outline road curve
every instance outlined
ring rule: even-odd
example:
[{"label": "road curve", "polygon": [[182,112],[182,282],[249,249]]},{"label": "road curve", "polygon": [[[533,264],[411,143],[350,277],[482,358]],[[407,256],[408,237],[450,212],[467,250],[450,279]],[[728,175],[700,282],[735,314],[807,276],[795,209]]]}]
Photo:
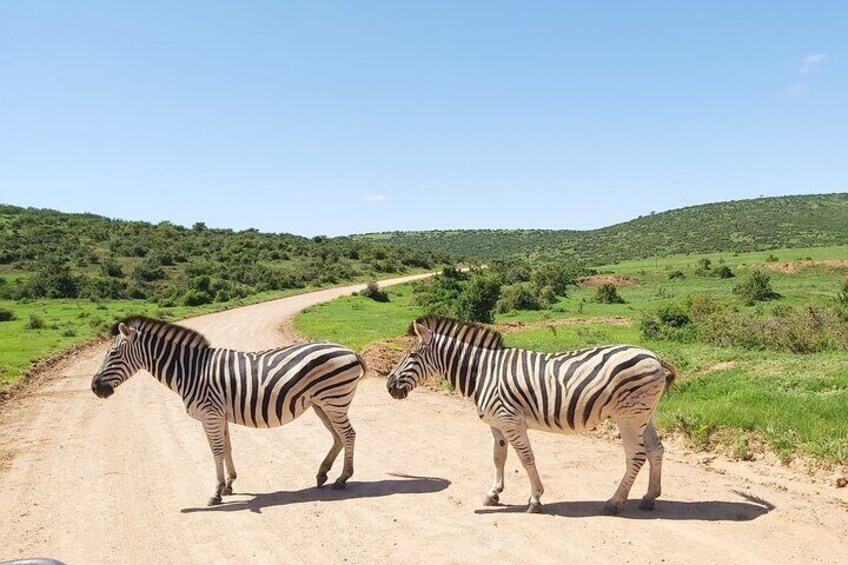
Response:
[{"label": "road curve", "polygon": [[[378,378],[363,381],[350,414],[357,431],[356,472],[346,491],[313,488],[315,471],[332,440],[312,413],[287,426],[268,431],[232,426],[237,494],[220,507],[203,507],[214,482],[211,456],[200,425],[186,415],[180,399],[147,375],[137,375],[106,402],[95,397],[88,386],[105,350],[97,346],[59,366],[39,387],[6,404],[0,423],[0,560],[29,556],[53,556],[69,564],[126,563],[413,563],[550,562],[701,563],[848,562],[848,547],[844,537],[848,498],[843,490],[801,481],[792,472],[759,464],[710,462],[668,444],[663,497],[653,512],[641,512],[631,503],[618,518],[597,515],[624,470],[620,446],[593,438],[532,435],[545,489],[546,515],[526,515],[521,512],[530,487],[513,453],[507,461],[507,489],[501,499],[511,507],[485,508],[480,504],[492,474],[490,435],[469,404],[446,394],[415,392],[406,402],[393,401]],[[361,289],[358,285],[309,293],[186,320],[184,324],[204,332],[214,345],[259,350],[285,343],[277,328],[302,308]],[[644,493],[647,472],[634,486],[634,498]]]}]

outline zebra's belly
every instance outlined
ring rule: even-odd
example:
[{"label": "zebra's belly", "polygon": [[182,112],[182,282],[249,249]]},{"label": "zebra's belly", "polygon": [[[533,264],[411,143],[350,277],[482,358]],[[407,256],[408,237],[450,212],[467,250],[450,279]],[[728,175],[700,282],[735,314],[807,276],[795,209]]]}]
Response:
[{"label": "zebra's belly", "polygon": [[289,423],[296,419],[312,406],[312,402],[303,397],[302,401],[298,401],[294,408],[294,414],[288,410],[283,410],[280,417],[277,416],[276,411],[272,409],[266,410],[262,410],[260,404],[254,411],[249,407],[231,409],[227,410],[226,417],[227,421],[234,424],[254,428],[275,428]]}]

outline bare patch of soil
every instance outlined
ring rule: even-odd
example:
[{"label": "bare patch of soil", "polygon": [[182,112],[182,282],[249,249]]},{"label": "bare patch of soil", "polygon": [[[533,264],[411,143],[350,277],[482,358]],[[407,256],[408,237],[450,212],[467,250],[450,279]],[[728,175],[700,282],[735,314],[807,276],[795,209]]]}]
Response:
[{"label": "bare patch of soil", "polygon": [[591,287],[597,287],[606,284],[611,284],[617,288],[633,286],[639,283],[635,278],[616,275],[595,275],[593,276],[583,277],[577,280],[581,285]]},{"label": "bare patch of soil", "polygon": [[800,270],[806,268],[821,268],[829,270],[841,270],[848,269],[848,260],[836,259],[828,259],[824,260],[812,260],[767,262],[760,264],[740,264],[738,269],[754,269],[761,268],[784,274],[796,274]]},{"label": "bare patch of soil", "polygon": [[633,319],[625,316],[607,316],[602,317],[578,317],[536,321],[532,322],[523,322],[519,321],[495,325],[494,328],[503,333],[514,333],[527,330],[549,328],[554,328],[562,326],[583,325],[605,325],[628,326],[633,325]]}]

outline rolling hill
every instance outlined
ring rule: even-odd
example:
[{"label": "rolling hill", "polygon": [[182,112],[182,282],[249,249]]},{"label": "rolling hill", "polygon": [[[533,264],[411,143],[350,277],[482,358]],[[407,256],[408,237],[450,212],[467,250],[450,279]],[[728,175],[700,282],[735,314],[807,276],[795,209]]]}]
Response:
[{"label": "rolling hill", "polygon": [[640,217],[630,221],[594,230],[460,230],[389,232],[356,236],[360,239],[374,239],[421,250],[449,252],[456,255],[485,260],[515,254],[555,255],[578,258],[590,264],[600,265],[626,260],[691,253],[760,251],[770,249],[848,244],[848,193],[773,197],[715,203],[688,207]]}]

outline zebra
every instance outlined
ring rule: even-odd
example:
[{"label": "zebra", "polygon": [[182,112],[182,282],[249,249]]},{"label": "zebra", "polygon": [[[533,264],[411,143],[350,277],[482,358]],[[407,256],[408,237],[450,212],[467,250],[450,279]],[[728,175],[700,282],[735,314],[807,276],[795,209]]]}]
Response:
[{"label": "zebra", "polygon": [[[258,352],[246,352],[212,347],[202,334],[182,326],[136,315],[113,326],[114,338],[102,364],[92,380],[92,390],[100,398],[108,398],[119,385],[141,370],[146,370],[167,387],[181,396],[189,416],[201,422],[211,448],[216,471],[216,486],[207,506],[220,505],[223,495],[231,495],[233,482],[238,477],[233,462],[229,430],[230,423],[256,428],[270,428],[292,422],[311,406],[332,436],[333,444],[320,466],[316,478],[318,488],[322,487],[338,454],[344,447],[344,467],[333,488],[343,489],[354,471],[353,465],[355,432],[348,418],[349,407],[359,382],[366,372],[366,365],[358,354],[342,346],[330,343],[304,343]],[[224,464],[228,473],[225,481]]]},{"label": "zebra", "polygon": [[411,348],[389,375],[386,388],[394,399],[404,399],[423,379],[436,374],[444,376],[462,396],[475,400],[478,417],[490,426],[493,438],[494,480],[482,503],[487,506],[499,506],[499,494],[504,490],[504,468],[507,455],[507,442],[512,445],[529,477],[531,493],[526,512],[542,512],[540,498],[544,491],[537,469],[527,430],[531,429],[559,433],[578,433],[594,429],[603,419],[612,418],[618,425],[626,456],[626,471],[617,489],[601,510],[602,514],[615,515],[627,499],[631,487],[646,458],[650,467],[649,487],[638,508],[650,511],[661,493],[661,470],[664,449],[652,420],[660,398],[671,385],[678,373],[674,367],[650,351],[630,345],[612,345],[551,354],[504,347],[501,334],[487,327],[429,315],[414,321],[407,332],[415,338]]}]

